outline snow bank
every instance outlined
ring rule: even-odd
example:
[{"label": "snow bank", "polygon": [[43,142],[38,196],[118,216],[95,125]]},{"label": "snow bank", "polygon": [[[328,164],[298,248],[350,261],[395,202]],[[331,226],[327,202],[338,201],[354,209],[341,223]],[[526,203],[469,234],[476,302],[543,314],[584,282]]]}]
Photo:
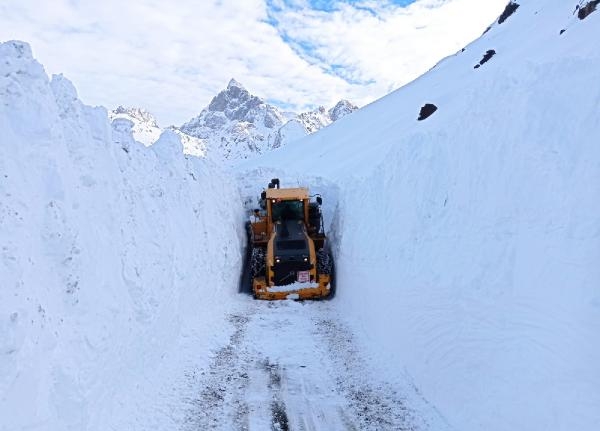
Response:
[{"label": "snow bank", "polygon": [[[288,180],[336,186],[312,190],[336,196],[334,213],[331,228],[338,275],[336,305],[360,333],[391,382],[407,371],[421,391],[458,430],[600,430],[600,345],[597,338],[600,331],[600,92],[597,82],[600,53],[592,42],[600,37],[600,12],[580,21],[573,13],[574,5],[561,0],[521,1],[516,12],[501,25],[495,24],[485,35],[414,82],[312,136],[241,167],[269,176],[271,167],[294,166],[294,172],[279,173],[283,182]],[[421,106],[433,102],[439,109],[425,121],[417,121]],[[484,54],[493,48],[497,54],[476,69]]]},{"label": "snow bank", "polygon": [[[117,120],[112,129],[105,109],[85,106],[79,101],[73,85],[62,76],[47,77],[42,66],[33,59],[29,46],[20,42],[0,43],[0,246],[0,430],[30,429],[59,430],[149,429],[131,412],[150,411],[156,406],[149,404],[168,376],[164,372],[181,359],[172,356],[185,337],[193,337],[201,353],[215,336],[210,334],[223,312],[227,298],[234,295],[241,263],[242,220],[238,220],[239,195],[221,173],[206,160],[184,156],[178,136],[167,130],[150,149],[134,141],[129,120]],[[170,411],[153,411],[153,416],[163,415],[167,424]]]}]

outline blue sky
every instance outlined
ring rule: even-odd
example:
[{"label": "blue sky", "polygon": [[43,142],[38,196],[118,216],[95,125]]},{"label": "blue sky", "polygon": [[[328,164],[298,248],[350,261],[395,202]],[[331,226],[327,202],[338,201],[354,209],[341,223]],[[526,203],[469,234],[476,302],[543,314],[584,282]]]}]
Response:
[{"label": "blue sky", "polygon": [[123,2],[119,0],[54,0],[50,2],[35,0],[3,0],[0,4],[0,41],[16,39],[30,43],[35,56],[45,67],[48,73],[62,73],[73,82],[85,103],[113,108],[119,105],[143,107],[156,115],[160,125],[180,124],[198,114],[233,76],[260,98],[277,101],[284,108],[299,111],[322,105],[330,108],[342,97],[362,106],[415,79],[442,58],[455,52],[480,35],[504,8],[506,0],[408,0],[386,1],[362,0],[335,1],[327,0],[246,0],[242,2],[227,0],[175,0],[169,3],[146,0]]},{"label": "blue sky", "polygon": [[[375,4],[379,7],[385,7],[389,5],[405,7],[416,1],[414,0],[392,0],[387,2],[383,1],[375,2],[377,3],[361,0],[349,0],[345,1],[337,0],[309,0],[308,4],[312,9],[330,12],[339,9],[341,5],[345,4],[371,11],[376,12],[376,9],[372,6]],[[285,1],[286,5],[290,7],[297,7],[298,2],[287,0],[289,1]]]}]

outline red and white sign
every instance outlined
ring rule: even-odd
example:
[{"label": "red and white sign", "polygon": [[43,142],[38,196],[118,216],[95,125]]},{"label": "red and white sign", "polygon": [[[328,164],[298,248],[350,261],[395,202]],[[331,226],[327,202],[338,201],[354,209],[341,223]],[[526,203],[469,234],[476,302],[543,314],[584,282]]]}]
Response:
[{"label": "red and white sign", "polygon": [[308,283],[310,280],[310,271],[298,271],[297,276],[297,281],[301,283]]}]

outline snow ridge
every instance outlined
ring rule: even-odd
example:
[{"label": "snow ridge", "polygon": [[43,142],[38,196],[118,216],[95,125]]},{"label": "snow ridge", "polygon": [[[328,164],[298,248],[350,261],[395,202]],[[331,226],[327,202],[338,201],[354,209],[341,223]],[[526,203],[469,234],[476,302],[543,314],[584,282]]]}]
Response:
[{"label": "snow ridge", "polygon": [[[152,429],[156,415],[131,416],[132,411],[152,411],[171,369],[186,357],[179,345],[199,328],[212,331],[225,297],[234,297],[234,291],[222,287],[236,285],[240,269],[243,220],[234,208],[242,206],[236,189],[209,160],[184,155],[178,134],[166,130],[149,149],[132,138],[132,121],[116,117],[111,126],[106,109],[82,104],[72,84],[60,74],[49,80],[42,66],[33,59],[28,44],[13,41],[0,44],[0,203],[0,421],[0,430],[32,429],[63,430]],[[210,339],[200,336],[192,343],[205,352]],[[175,429],[165,413],[159,429]],[[195,347],[189,351],[190,357],[201,357]]]},{"label": "snow ridge", "polygon": [[600,12],[594,11],[581,20],[575,3],[562,0],[518,0],[478,39],[413,82],[352,114],[352,121],[339,121],[302,140],[302,145],[291,145],[241,166],[240,179],[262,174],[265,184],[272,177],[317,187],[334,183],[324,194],[324,202],[338,189],[329,235],[336,260],[337,280],[336,306],[348,319],[391,378],[408,373],[420,391],[457,430],[600,430],[600,343],[596,341],[600,332],[600,131],[598,71],[600,67],[600,52],[592,42],[600,39]]}]

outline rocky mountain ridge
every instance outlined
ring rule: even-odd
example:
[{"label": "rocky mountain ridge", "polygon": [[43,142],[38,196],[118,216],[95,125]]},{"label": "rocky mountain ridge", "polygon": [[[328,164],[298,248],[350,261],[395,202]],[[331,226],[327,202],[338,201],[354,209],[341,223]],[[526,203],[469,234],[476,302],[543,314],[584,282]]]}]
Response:
[{"label": "rocky mountain ridge", "polygon": [[[218,93],[199,115],[179,127],[173,126],[168,127],[180,135],[185,153],[200,156],[210,155],[210,158],[231,160],[246,159],[289,144],[323,128],[358,109],[357,106],[346,100],[342,100],[329,110],[322,106],[310,111],[298,114],[291,112],[283,112],[277,107],[252,94],[235,79],[231,79],[226,89]],[[131,129],[136,140],[147,146],[157,141],[164,129],[160,127],[152,114],[141,108],[120,106],[109,113],[110,120],[125,119],[132,122]]]},{"label": "rocky mountain ridge", "polygon": [[323,107],[299,114],[285,114],[277,107],[250,93],[244,86],[234,79],[231,79],[226,89],[220,92],[200,114],[181,126],[180,130],[189,135],[206,141],[208,150],[218,157],[231,160],[248,158],[288,144],[323,128],[359,108],[344,99],[328,111]]}]

